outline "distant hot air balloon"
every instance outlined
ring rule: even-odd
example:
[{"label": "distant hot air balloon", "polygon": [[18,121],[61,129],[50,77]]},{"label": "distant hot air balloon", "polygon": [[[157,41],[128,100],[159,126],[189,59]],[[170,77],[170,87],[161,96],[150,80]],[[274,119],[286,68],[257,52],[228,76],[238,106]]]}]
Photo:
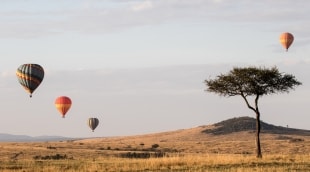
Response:
[{"label": "distant hot air balloon", "polygon": [[287,52],[289,47],[290,47],[294,40],[294,36],[290,33],[286,32],[284,34],[283,32],[280,36],[280,42],[282,45],[286,50]]},{"label": "distant hot air balloon", "polygon": [[24,64],[20,66],[19,66],[16,72],[17,78],[18,78],[18,82],[24,87],[26,91],[30,93],[30,97],[32,97],[32,94],[35,90],[41,83],[44,77],[44,70],[40,65],[36,64]]},{"label": "distant hot air balloon", "polygon": [[98,125],[99,123],[99,120],[96,118],[89,118],[87,122],[88,126],[92,129],[93,133],[95,129]]},{"label": "distant hot air balloon", "polygon": [[61,114],[63,118],[64,118],[69,109],[70,109],[72,102],[70,98],[66,96],[59,96],[61,97],[56,98],[55,103],[55,105],[57,109]]}]

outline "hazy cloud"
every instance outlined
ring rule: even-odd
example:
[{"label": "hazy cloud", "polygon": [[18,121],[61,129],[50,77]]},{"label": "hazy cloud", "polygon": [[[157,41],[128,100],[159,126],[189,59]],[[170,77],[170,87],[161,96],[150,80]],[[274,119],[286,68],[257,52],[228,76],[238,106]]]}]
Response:
[{"label": "hazy cloud", "polygon": [[37,8],[33,7],[25,8],[21,8],[15,3],[7,1],[9,9],[0,13],[0,19],[1,23],[0,32],[0,37],[30,38],[63,33],[64,32],[89,33],[103,33],[147,25],[156,25],[161,23],[165,23],[183,21],[204,23],[213,22],[236,22],[247,23],[260,22],[265,24],[265,26],[278,24],[278,27],[285,27],[286,23],[296,24],[296,26],[289,25],[302,32],[310,27],[309,16],[307,12],[307,8],[308,1],[290,1],[286,0],[282,1],[270,1],[266,0],[253,2],[245,0],[232,1],[220,0],[190,0],[141,0],[139,1],[70,1],[64,4],[60,1],[49,1],[51,5],[46,7],[38,8],[40,5],[38,1],[32,1],[32,3],[37,4]]}]

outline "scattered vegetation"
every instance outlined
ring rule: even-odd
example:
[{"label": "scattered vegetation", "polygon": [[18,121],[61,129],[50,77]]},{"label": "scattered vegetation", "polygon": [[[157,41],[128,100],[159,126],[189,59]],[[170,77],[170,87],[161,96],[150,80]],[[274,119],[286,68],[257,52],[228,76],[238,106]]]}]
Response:
[{"label": "scattered vegetation", "polygon": [[123,153],[119,154],[119,157],[124,158],[145,158],[143,159],[150,158],[161,158],[165,156],[167,154],[164,152],[126,152],[128,153]]},{"label": "scattered vegetation", "polygon": [[63,155],[57,154],[53,155],[47,155],[45,156],[37,155],[32,158],[35,160],[57,160],[70,159],[74,159],[72,158],[68,158],[66,154]]},{"label": "scattered vegetation", "polygon": [[58,149],[55,147],[51,146],[47,146],[47,149]]}]

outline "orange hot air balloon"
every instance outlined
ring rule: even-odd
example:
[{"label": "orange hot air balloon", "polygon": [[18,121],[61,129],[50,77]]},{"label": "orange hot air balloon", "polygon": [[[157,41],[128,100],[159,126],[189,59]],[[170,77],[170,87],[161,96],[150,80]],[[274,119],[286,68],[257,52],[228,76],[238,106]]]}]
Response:
[{"label": "orange hot air balloon", "polygon": [[62,96],[58,97],[55,101],[55,105],[57,109],[61,114],[63,118],[64,118],[69,109],[70,109],[72,102],[70,98],[66,96]]},{"label": "orange hot air balloon", "polygon": [[287,52],[289,47],[290,47],[294,40],[294,36],[290,33],[286,32],[284,34],[283,32],[280,36],[280,42],[282,45],[286,50]]}]

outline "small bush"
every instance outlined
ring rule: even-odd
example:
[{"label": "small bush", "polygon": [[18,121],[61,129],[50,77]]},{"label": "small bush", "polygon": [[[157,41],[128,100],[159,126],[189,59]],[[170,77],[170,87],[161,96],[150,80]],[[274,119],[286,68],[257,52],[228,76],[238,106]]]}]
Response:
[{"label": "small bush", "polygon": [[154,149],[158,148],[160,146],[157,144],[153,144],[152,147]]},{"label": "small bush", "polygon": [[293,138],[288,141],[290,142],[303,142],[304,140],[305,139],[297,138]]},{"label": "small bush", "polygon": [[56,147],[51,146],[47,146],[47,149],[56,149]]}]

